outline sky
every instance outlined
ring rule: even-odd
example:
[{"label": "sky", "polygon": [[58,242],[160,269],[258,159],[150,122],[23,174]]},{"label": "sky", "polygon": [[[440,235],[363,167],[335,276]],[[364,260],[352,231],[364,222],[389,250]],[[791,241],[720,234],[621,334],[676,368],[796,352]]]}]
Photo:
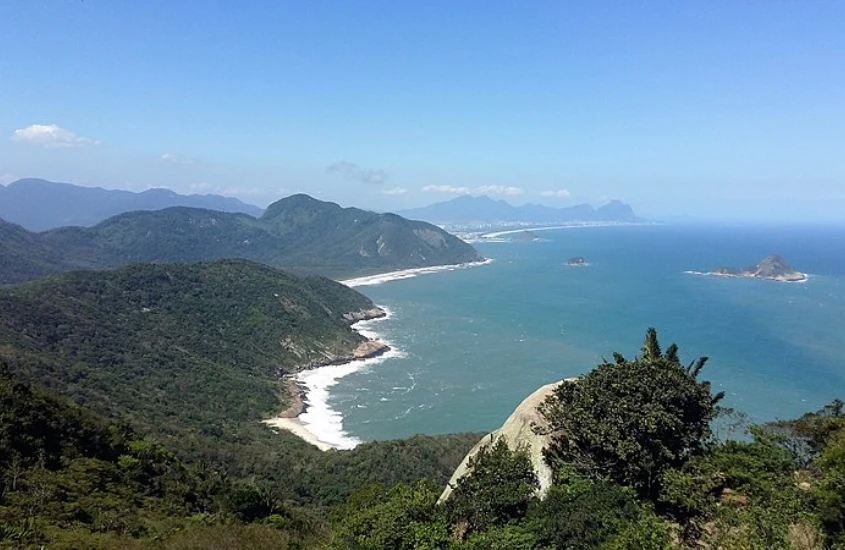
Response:
[{"label": "sky", "polygon": [[845,1],[572,2],[424,1],[248,1],[0,0],[0,184],[27,176],[131,191],[164,186],[183,193],[219,193],[262,206],[295,192],[374,210],[394,210],[428,204],[467,193],[556,206],[624,199],[640,214],[666,218],[845,219]]}]

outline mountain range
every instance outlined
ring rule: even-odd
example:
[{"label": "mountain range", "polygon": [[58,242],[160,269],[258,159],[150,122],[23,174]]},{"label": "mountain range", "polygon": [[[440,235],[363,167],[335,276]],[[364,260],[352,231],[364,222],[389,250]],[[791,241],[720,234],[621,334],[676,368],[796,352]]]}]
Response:
[{"label": "mountain range", "polygon": [[0,219],[0,284],[13,283],[67,270],[108,268],[139,262],[179,262],[241,257],[295,272],[316,273],[336,278],[371,274],[402,269],[480,261],[480,255],[468,244],[437,227],[425,222],[408,220],[394,214],[380,214],[321,201],[302,194],[285,198],[269,206],[259,219],[244,213],[229,213],[204,209],[176,207],[153,211],[134,211],[112,217],[92,227],[67,227],[36,233]]},{"label": "mountain range", "polygon": [[637,217],[630,206],[618,200],[613,200],[598,208],[585,204],[562,208],[558,208],[535,204],[528,204],[521,206],[514,206],[503,200],[495,200],[485,196],[474,197],[467,195],[443,202],[437,203],[424,207],[399,211],[400,215],[410,218],[423,220],[433,223],[448,225],[472,225],[506,223],[547,224],[582,222],[611,222],[630,223],[644,221]]},{"label": "mountain range", "polygon": [[198,194],[184,195],[162,188],[150,189],[139,193],[122,190],[109,190],[98,187],[87,187],[32,178],[18,180],[6,186],[0,185],[0,218],[19,225],[31,231],[41,231],[64,226],[91,226],[120,213],[141,210],[157,210],[170,207],[180,206],[249,214],[256,217],[262,214],[262,209],[233,198],[210,194],[202,195]]}]

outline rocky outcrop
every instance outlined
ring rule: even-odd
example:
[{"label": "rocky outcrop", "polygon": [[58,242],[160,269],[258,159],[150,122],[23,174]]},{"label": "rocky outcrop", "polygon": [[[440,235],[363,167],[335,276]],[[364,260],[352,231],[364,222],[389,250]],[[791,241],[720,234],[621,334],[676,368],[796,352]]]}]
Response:
[{"label": "rocky outcrop", "polygon": [[763,279],[787,282],[799,282],[807,280],[807,274],[794,270],[780,255],[769,255],[754,266],[742,269],[730,267],[723,267],[717,268],[707,274],[718,276],[729,277],[759,278]]},{"label": "rocky outcrop", "polygon": [[352,323],[386,317],[387,313],[382,308],[375,306],[374,307],[344,314],[343,318]]},{"label": "rocky outcrop", "polygon": [[323,357],[315,359],[307,363],[300,365],[296,370],[307,370],[326,366],[343,364],[355,361],[367,359],[379,356],[390,350],[388,345],[378,340],[366,340],[358,345],[351,353],[341,355],[326,353]]},{"label": "rocky outcrop", "polygon": [[522,449],[527,451],[540,485],[537,494],[540,498],[544,497],[552,483],[552,471],[544,460],[543,451],[550,442],[552,437],[547,422],[537,409],[553,391],[566,379],[543,386],[523,400],[500,428],[483,437],[468,453],[453,474],[439,499],[440,503],[448,499],[459,478],[470,472],[469,463],[482,447],[493,444],[502,438],[512,450]]}]

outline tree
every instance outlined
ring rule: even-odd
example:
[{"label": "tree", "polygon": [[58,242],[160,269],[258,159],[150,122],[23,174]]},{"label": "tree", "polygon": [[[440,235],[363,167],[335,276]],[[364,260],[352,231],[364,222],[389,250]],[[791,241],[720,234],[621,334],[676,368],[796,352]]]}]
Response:
[{"label": "tree", "polygon": [[459,479],[448,502],[450,517],[455,525],[459,539],[474,532],[482,531],[492,526],[500,526],[523,517],[527,510],[530,499],[539,486],[539,482],[526,452],[521,450],[513,451],[509,448],[505,439],[501,438],[493,444],[481,447],[477,453],[470,459],[468,467],[469,473]]},{"label": "tree", "polygon": [[677,346],[672,344],[663,355],[654,329],[650,328],[643,343],[642,356],[629,360],[614,352],[614,363],[605,361],[579,380],[562,383],[539,409],[549,422],[553,435],[552,442],[546,451],[546,457],[553,469],[559,470],[565,465],[584,477],[596,480],[608,479],[632,487],[644,498],[654,499],[658,493],[662,474],[668,468],[681,466],[687,459],[701,450],[710,434],[710,423],[722,394],[712,395],[709,382],[698,382],[697,376],[708,359],[703,357],[685,367],[679,362]]},{"label": "tree", "polygon": [[438,487],[425,480],[412,485],[398,485],[385,493],[374,487],[352,497],[345,511],[345,516],[335,532],[330,545],[331,550],[380,550],[384,549],[405,550],[430,550],[445,549],[450,541],[445,521],[442,517],[442,511],[436,505]]},{"label": "tree", "polygon": [[532,511],[530,517],[537,523],[541,541],[554,548],[565,548],[573,550],[590,550],[599,546],[621,532],[626,525],[636,521],[640,514],[639,506],[631,489],[624,489],[610,482],[586,483],[577,482],[573,484],[559,485],[554,486],[545,499]]}]

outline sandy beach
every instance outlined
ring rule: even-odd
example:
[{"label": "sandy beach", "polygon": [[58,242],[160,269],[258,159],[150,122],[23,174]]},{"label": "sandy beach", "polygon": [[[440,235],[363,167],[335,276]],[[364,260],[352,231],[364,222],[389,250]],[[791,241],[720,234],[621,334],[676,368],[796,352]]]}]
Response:
[{"label": "sandy beach", "polygon": [[337,281],[349,287],[366,286],[375,285],[390,281],[407,279],[416,277],[420,275],[464,269],[486,265],[492,263],[493,259],[486,259],[479,261],[460,264],[456,264],[399,270],[375,275]]},{"label": "sandy beach", "polygon": [[[269,427],[288,431],[322,450],[354,448],[360,441],[346,435],[342,428],[342,417],[333,411],[328,403],[328,389],[340,378],[358,370],[392,357],[402,357],[402,352],[391,348],[388,342],[382,342],[377,333],[367,330],[368,324],[390,317],[390,311],[374,307],[351,326],[368,339],[342,361],[332,361],[315,368],[307,368],[287,377],[286,382],[291,401],[287,409],[275,417],[262,421]],[[370,276],[338,281],[350,287],[374,285],[389,281],[411,278],[426,274],[470,268],[490,264],[492,258],[476,262],[402,270]]]},{"label": "sandy beach", "polygon": [[287,418],[279,416],[275,418],[264,420],[263,423],[271,427],[285,430],[290,432],[323,451],[339,448],[339,446],[320,440],[316,435],[312,433],[302,421],[297,418]]},{"label": "sandy beach", "polygon": [[[285,377],[285,382],[290,401],[288,407],[277,416],[263,421],[269,427],[288,431],[323,451],[354,447],[346,442],[326,441],[332,437],[321,438],[317,427],[305,421],[316,413],[321,416],[330,411],[313,410],[326,408],[327,404],[314,393],[314,388],[309,385],[307,377],[324,372],[341,370],[336,376],[342,376],[347,369],[351,372],[368,361],[377,359],[392,350],[374,334],[362,329],[358,331],[368,339],[360,344],[349,356],[327,360],[324,365],[305,369]],[[362,319],[353,323],[353,327],[363,322],[379,320],[389,316],[389,312],[380,308],[374,308],[358,314],[347,314],[353,318],[360,315]]]}]

